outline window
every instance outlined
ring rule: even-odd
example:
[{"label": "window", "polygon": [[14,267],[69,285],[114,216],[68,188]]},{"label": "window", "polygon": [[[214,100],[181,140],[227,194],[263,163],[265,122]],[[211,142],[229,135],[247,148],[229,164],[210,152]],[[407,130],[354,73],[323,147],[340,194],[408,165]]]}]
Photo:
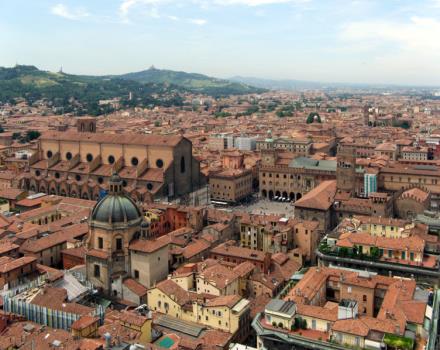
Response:
[{"label": "window", "polygon": [[55,178],[58,179],[60,178],[60,175],[57,171],[55,174]]},{"label": "window", "polygon": [[367,300],[367,295],[363,295],[363,301],[366,302]]},{"label": "window", "polygon": [[71,152],[67,152],[66,154],[66,158],[67,160],[71,160],[72,158],[72,153]]},{"label": "window", "polygon": [[151,183],[147,183],[147,186],[146,186],[149,191],[151,191],[153,189],[153,185]]},{"label": "window", "polygon": [[81,181],[81,177],[78,173],[75,177],[76,181]]},{"label": "window", "polygon": [[182,156],[180,162],[180,171],[181,173],[185,173],[186,168],[185,164],[185,160],[184,156]]},{"label": "window", "polygon": [[102,237],[98,237],[98,247],[99,249],[103,249],[103,239]]},{"label": "window", "polygon": [[131,162],[131,163],[133,166],[137,166],[139,162],[137,157],[132,157]]},{"label": "window", "polygon": [[100,276],[100,266],[95,264],[94,267],[94,277],[95,277],[99,278]]},{"label": "window", "polygon": [[134,277],[135,279],[139,279],[139,271],[138,270],[134,270]]},{"label": "window", "polygon": [[109,165],[110,164],[114,164],[115,161],[115,157],[113,155],[109,155],[108,158]]},{"label": "window", "polygon": [[116,250],[122,250],[122,238],[117,238],[116,241]]},{"label": "window", "polygon": [[47,158],[51,158],[53,155],[52,151],[48,150],[46,154],[47,156]]},{"label": "window", "polygon": [[315,330],[316,328],[316,320],[312,320],[312,329]]},{"label": "window", "polygon": [[412,252],[410,252],[410,260],[413,261],[414,261],[414,253]]},{"label": "window", "polygon": [[157,159],[156,161],[156,165],[158,168],[162,168],[164,165],[163,160],[161,159]]},{"label": "window", "polygon": [[93,159],[93,155],[89,153],[86,155],[86,158],[87,162],[91,162]]},{"label": "window", "polygon": [[41,174],[40,170],[36,170],[35,173],[36,176],[40,176]]}]

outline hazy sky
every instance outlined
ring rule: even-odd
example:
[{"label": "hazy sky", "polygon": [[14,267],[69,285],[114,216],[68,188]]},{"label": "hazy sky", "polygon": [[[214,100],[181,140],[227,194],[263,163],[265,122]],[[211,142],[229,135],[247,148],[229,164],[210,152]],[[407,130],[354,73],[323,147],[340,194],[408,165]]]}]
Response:
[{"label": "hazy sky", "polygon": [[145,69],[153,64],[158,68],[198,72],[220,77],[238,75],[268,78],[287,78],[320,81],[419,84],[440,85],[440,0],[53,0],[0,0],[0,66],[11,66],[15,64],[32,64],[46,70],[58,70],[61,65],[65,72],[91,74],[121,73]]}]

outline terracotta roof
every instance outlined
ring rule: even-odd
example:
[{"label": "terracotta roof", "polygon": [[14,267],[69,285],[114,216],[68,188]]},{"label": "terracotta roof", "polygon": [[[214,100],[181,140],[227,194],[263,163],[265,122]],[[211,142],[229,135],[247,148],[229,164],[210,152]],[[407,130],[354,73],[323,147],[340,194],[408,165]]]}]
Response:
[{"label": "terracotta roof", "polygon": [[168,136],[154,135],[132,134],[128,133],[120,134],[88,133],[80,133],[71,131],[65,132],[48,131],[43,133],[39,139],[44,140],[71,141],[98,143],[107,144],[119,144],[117,145],[126,144],[136,145],[165,146],[175,146],[183,140],[184,138],[180,136]]},{"label": "terracotta roof", "polygon": [[75,330],[81,330],[85,328],[90,326],[99,321],[99,318],[88,315],[83,315],[77,320],[73,323],[72,322],[71,328]]},{"label": "terracotta roof", "polygon": [[140,283],[135,280],[131,278],[128,278],[124,280],[123,284],[134,293],[139,296],[143,296],[147,294],[148,290],[147,288]]},{"label": "terracotta roof", "polygon": [[6,198],[4,199],[14,200],[25,192],[27,192],[21,189],[12,188],[8,188],[0,191],[0,198]]},{"label": "terracotta roof", "polygon": [[223,296],[220,296],[206,301],[206,306],[211,307],[226,306],[230,308],[231,308],[239,302],[242,298],[241,296],[237,295],[227,295]]},{"label": "terracotta roof", "polygon": [[321,183],[298,200],[294,202],[294,207],[305,208],[323,210],[328,210],[333,203],[336,192],[336,181],[332,180],[324,181]]},{"label": "terracotta roof", "polygon": [[[2,258],[0,265],[0,273],[4,273],[9,272],[22,267],[29,264],[37,260],[36,259],[35,257],[34,257],[27,256],[16,259],[10,258],[8,257],[4,257],[0,258],[1,260]],[[4,258],[9,259],[7,260],[3,260]]]},{"label": "terracotta roof", "polygon": [[138,315],[133,312],[125,311],[121,312],[121,313],[119,318],[121,322],[140,327],[148,320],[148,318],[144,316]]},{"label": "terracotta roof", "polygon": [[167,246],[169,242],[169,238],[166,236],[162,236],[154,240],[140,239],[132,242],[129,247],[130,250],[142,252],[147,253],[151,253],[156,251]]}]

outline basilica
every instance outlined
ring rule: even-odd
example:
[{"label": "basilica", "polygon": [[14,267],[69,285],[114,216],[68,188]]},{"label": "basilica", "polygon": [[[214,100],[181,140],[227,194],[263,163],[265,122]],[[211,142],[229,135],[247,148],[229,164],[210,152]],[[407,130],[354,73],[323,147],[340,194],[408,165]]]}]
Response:
[{"label": "basilica", "polygon": [[95,287],[107,296],[124,299],[124,290],[127,280],[133,283],[137,283],[147,288],[166,278],[168,274],[168,244],[164,236],[158,239],[151,237],[150,225],[143,219],[143,214],[134,201],[123,193],[123,180],[115,172],[109,180],[109,190],[107,195],[98,202],[93,209],[89,221],[89,234],[87,243],[86,266],[87,278]]}]

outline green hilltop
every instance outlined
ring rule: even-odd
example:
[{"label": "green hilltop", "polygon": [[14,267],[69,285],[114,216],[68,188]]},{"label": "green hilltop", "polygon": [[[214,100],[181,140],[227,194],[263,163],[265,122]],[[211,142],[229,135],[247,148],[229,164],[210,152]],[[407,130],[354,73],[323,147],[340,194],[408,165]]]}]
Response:
[{"label": "green hilltop", "polygon": [[228,80],[220,79],[207,76],[202,74],[168,70],[158,69],[151,67],[151,69],[115,76],[124,79],[136,81],[142,83],[162,83],[171,84],[182,87],[190,91],[215,96],[260,93],[268,90],[261,88],[257,88],[247,84],[239,82],[232,82]]},{"label": "green hilltop", "polygon": [[78,115],[87,114],[97,115],[110,112],[115,108],[108,105],[99,104],[100,100],[120,99],[120,107],[149,106],[159,105],[163,106],[182,105],[184,93],[198,93],[215,97],[241,94],[258,93],[266,90],[239,83],[235,83],[198,74],[155,69],[153,68],[140,72],[120,75],[96,76],[66,74],[62,72],[52,72],[40,70],[34,66],[18,65],[11,68],[0,67],[0,103],[13,102],[24,98],[30,105],[43,99],[51,107],[62,113],[70,112]]}]

